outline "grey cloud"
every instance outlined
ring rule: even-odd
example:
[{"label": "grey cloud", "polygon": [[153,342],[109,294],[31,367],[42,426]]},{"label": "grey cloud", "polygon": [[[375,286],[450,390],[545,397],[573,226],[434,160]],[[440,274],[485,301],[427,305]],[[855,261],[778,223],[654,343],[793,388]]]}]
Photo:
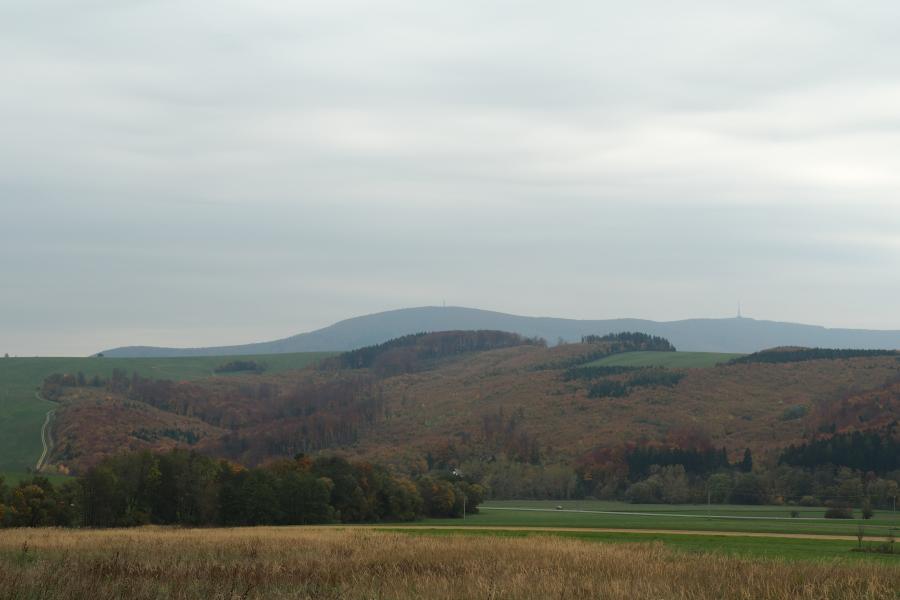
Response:
[{"label": "grey cloud", "polygon": [[123,344],[210,345],[263,339],[321,326],[345,316],[442,300],[505,311],[566,316],[671,318],[729,314],[740,297],[756,316],[845,326],[900,327],[891,299],[900,291],[900,199],[900,46],[893,27],[900,12],[896,3],[636,2],[623,7],[593,2],[390,2],[84,1],[9,3],[0,8],[0,74],[7,83],[0,98],[0,276],[0,341],[14,353],[86,352]]}]

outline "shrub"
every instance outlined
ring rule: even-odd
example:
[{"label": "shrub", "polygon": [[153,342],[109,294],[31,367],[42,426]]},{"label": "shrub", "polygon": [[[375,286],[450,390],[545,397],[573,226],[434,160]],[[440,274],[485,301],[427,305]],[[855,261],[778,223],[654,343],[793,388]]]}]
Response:
[{"label": "shrub", "polygon": [[807,413],[807,407],[803,405],[795,405],[787,408],[781,415],[780,420],[785,421],[795,420],[804,417]]},{"label": "shrub", "polygon": [[853,519],[854,517],[853,511],[850,507],[840,506],[834,506],[827,509],[824,515],[825,518],[834,519]]},{"label": "shrub", "polygon": [[657,485],[654,485],[655,481],[649,481],[645,480],[633,484],[626,490],[626,499],[632,503],[639,504],[647,504],[661,502],[660,497],[661,491]]},{"label": "shrub", "polygon": [[629,390],[627,386],[619,381],[602,380],[590,386],[588,393],[588,397],[592,398],[613,397],[619,397],[626,396]]},{"label": "shrub", "polygon": [[674,387],[685,377],[684,373],[672,371],[660,368],[642,369],[628,380],[628,385],[634,387],[646,387],[657,386]]},{"label": "shrub", "polygon": [[259,373],[263,372],[267,369],[265,365],[252,360],[235,360],[218,366],[214,370],[215,373],[251,372]]},{"label": "shrub", "polygon": [[736,478],[734,487],[732,489],[730,501],[735,504],[749,504],[753,505],[766,503],[768,499],[768,495],[762,482],[759,477],[752,473],[742,473]]},{"label": "shrub", "polygon": [[563,379],[567,381],[582,379],[588,380],[624,374],[639,370],[641,367],[627,366],[617,366],[578,366],[567,369],[563,375]]},{"label": "shrub", "polygon": [[715,473],[709,477],[707,484],[709,492],[709,498],[712,503],[721,504],[726,502],[731,492],[733,486],[732,481],[732,477],[726,473]]}]

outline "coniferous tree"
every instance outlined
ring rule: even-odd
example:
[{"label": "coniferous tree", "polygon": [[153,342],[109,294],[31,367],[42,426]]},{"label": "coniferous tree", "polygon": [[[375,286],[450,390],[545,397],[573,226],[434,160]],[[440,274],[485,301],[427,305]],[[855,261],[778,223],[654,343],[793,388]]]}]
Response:
[{"label": "coniferous tree", "polygon": [[739,465],[740,472],[749,473],[752,471],[753,465],[752,454],[750,449],[746,448],[742,459]]}]

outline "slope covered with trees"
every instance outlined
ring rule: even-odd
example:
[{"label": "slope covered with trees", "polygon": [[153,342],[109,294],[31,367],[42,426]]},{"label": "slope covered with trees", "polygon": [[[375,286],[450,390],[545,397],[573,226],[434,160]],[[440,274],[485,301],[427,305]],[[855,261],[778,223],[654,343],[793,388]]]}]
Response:
[{"label": "slope covered with trees", "polygon": [[[254,467],[273,459],[332,452],[382,463],[393,472],[416,478],[432,473],[455,470],[483,483],[495,497],[560,498],[582,496],[658,501],[701,499],[715,486],[716,498],[738,500],[837,496],[845,479],[865,483],[862,465],[779,465],[782,450],[847,432],[880,430],[900,417],[900,361],[891,353],[773,363],[764,362],[684,369],[581,366],[600,356],[646,348],[647,339],[629,335],[547,347],[535,341],[489,332],[422,334],[348,355],[297,372],[236,375],[191,382],[157,381],[119,372],[100,382],[71,375],[47,379],[43,394],[61,402],[53,436],[59,441],[51,462],[80,474],[120,450],[187,448]],[[891,479],[893,471],[878,472],[878,479]],[[396,360],[395,351],[410,360]]]},{"label": "slope covered with trees", "polygon": [[435,360],[455,356],[460,354],[526,345],[546,347],[546,343],[543,339],[533,338],[524,338],[517,334],[498,331],[479,330],[475,331],[456,331],[433,333],[419,333],[390,340],[384,343],[349,351],[327,360],[323,364],[324,368],[370,369],[382,377],[413,372],[424,368]]}]

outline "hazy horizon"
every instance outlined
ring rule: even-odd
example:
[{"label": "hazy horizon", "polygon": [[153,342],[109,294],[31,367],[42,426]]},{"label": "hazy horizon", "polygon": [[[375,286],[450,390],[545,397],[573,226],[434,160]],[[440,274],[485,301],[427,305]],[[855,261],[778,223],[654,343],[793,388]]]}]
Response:
[{"label": "hazy horizon", "polygon": [[473,310],[483,311],[522,317],[536,318],[567,319],[585,321],[624,320],[641,320],[659,323],[700,320],[729,320],[739,318],[744,320],[786,323],[831,329],[885,331],[896,331],[898,330],[843,327],[832,327],[818,323],[800,322],[788,322],[741,314],[718,316],[698,316],[664,320],[640,317],[613,317],[603,318],[581,317],[569,317],[564,315],[542,314],[518,314],[474,307],[450,305],[424,305],[406,307],[348,316],[323,325],[301,330],[277,333],[265,338],[252,338],[237,340],[226,340],[209,344],[191,344],[178,346],[164,342],[147,343],[130,341],[123,344],[97,347],[85,353],[71,354],[21,354],[9,353],[10,356],[26,358],[30,356],[88,356],[100,351],[128,347],[197,348],[231,346],[270,342],[327,328],[343,321],[388,312],[401,311],[411,309],[434,308]]},{"label": "hazy horizon", "polygon": [[576,1],[562,8],[502,1],[421,4],[412,1],[303,3],[170,0],[148,3],[51,1],[0,6],[0,68],[9,82],[0,98],[0,161],[0,355],[81,355],[124,345],[213,346],[283,338],[356,316],[412,306],[451,304],[515,314],[585,319],[642,318],[660,321],[734,316],[740,301],[747,317],[841,328],[900,330],[900,117],[900,40],[895,31],[900,5],[887,1],[806,5],[641,2],[612,7]]}]

